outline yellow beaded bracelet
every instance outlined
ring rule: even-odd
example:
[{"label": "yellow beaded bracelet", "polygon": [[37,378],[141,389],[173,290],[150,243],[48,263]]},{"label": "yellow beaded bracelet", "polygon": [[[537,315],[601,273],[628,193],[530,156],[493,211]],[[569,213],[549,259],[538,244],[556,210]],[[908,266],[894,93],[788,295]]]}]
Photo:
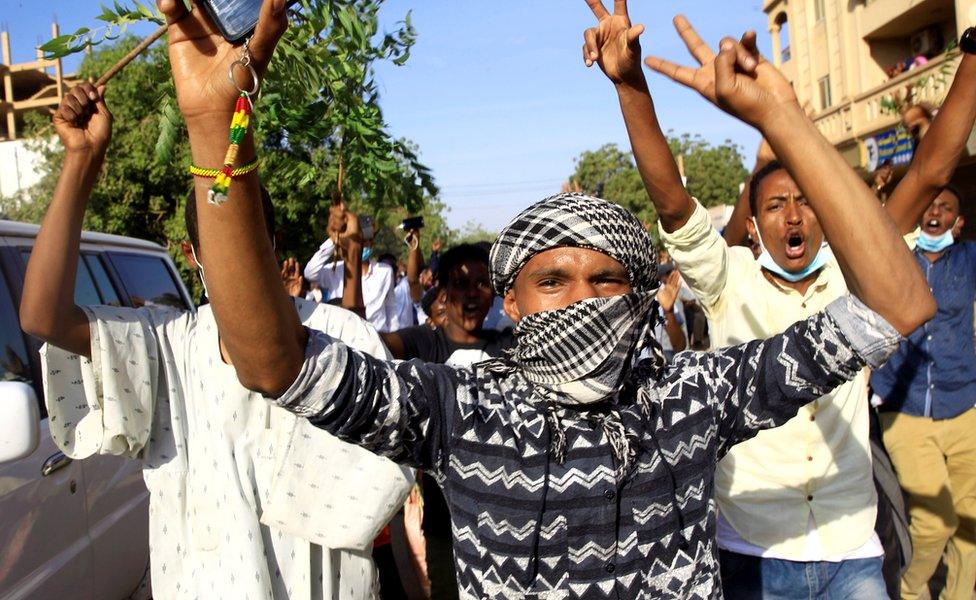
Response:
[{"label": "yellow beaded bracelet", "polygon": [[[222,172],[221,169],[210,169],[202,168],[191,164],[189,169],[190,173],[195,176],[214,179]],[[251,161],[233,170],[231,174],[235,178],[257,171],[260,161],[256,158]]]}]

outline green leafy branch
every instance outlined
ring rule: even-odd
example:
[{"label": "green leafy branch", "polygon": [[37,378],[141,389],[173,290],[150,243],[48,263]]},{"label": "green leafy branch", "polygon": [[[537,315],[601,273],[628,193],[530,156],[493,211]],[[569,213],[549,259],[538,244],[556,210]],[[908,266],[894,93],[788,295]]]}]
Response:
[{"label": "green leafy branch", "polygon": [[[165,22],[161,14],[156,9],[138,1],[130,8],[115,1],[112,8],[101,5],[102,13],[95,18],[106,24],[96,28],[81,27],[72,33],[58,36],[40,46],[45,58],[51,60],[62,58],[97,46],[107,41],[116,40],[126,33],[129,27],[136,23],[147,21],[161,25]],[[184,0],[189,5],[190,0]]]}]

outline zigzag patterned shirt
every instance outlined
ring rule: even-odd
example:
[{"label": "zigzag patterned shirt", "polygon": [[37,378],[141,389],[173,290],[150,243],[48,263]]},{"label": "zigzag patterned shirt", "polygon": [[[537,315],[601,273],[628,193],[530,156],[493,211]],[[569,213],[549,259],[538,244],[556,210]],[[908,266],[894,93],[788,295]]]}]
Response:
[{"label": "zigzag patterned shirt", "polygon": [[[680,353],[657,378],[638,367],[630,385],[612,402],[580,409],[558,408],[558,416],[565,432],[566,450],[562,465],[551,457],[551,431],[539,391],[518,373],[501,375],[476,368],[468,370],[418,362],[383,362],[357,352],[319,332],[311,333],[302,370],[291,389],[275,402],[345,440],[405,464],[428,470],[436,476],[450,505],[460,597],[464,599],[585,599],[721,598],[715,543],[715,509],[712,480],[716,462],[736,443],[787,421],[805,404],[852,377],[866,364],[878,366],[895,350],[902,337],[882,319],[851,296],[832,303],[825,312],[795,324],[781,335],[709,353]],[[636,464],[621,482],[616,480],[612,449],[599,417],[615,410],[637,452]]]}]

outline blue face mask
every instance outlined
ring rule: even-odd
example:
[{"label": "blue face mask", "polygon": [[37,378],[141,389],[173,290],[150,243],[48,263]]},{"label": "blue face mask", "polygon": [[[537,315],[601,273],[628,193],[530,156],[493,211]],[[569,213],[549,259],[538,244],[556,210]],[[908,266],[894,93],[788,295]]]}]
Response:
[{"label": "blue face mask", "polygon": [[362,250],[362,256],[361,260],[364,262],[368,262],[372,255],[372,247],[364,247]]},{"label": "blue face mask", "polygon": [[802,270],[797,272],[789,272],[779,265],[775,261],[766,248],[762,240],[755,217],[753,221],[759,241],[762,252],[757,260],[761,267],[789,282],[795,283],[804,279],[823,268],[827,262],[827,254],[823,251],[827,246],[826,241],[822,244],[817,254],[808,266]]},{"label": "blue face mask", "polygon": [[936,253],[941,252],[953,244],[955,240],[952,231],[952,227],[939,236],[934,237],[922,232],[919,237],[916,243],[919,248],[926,252]]}]

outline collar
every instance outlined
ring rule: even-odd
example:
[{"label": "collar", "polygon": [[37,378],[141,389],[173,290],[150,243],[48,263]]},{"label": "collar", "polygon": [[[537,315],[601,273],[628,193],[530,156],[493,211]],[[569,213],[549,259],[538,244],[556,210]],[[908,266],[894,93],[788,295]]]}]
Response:
[{"label": "collar", "polygon": [[[816,277],[804,296],[805,299],[811,296],[815,293],[821,292],[826,289],[833,274],[832,270],[838,268],[832,255],[831,257],[818,272]],[[800,294],[796,289],[786,286],[781,282],[774,278],[769,278],[764,275],[762,267],[759,267],[759,274],[762,279],[780,291],[786,294]]]}]

